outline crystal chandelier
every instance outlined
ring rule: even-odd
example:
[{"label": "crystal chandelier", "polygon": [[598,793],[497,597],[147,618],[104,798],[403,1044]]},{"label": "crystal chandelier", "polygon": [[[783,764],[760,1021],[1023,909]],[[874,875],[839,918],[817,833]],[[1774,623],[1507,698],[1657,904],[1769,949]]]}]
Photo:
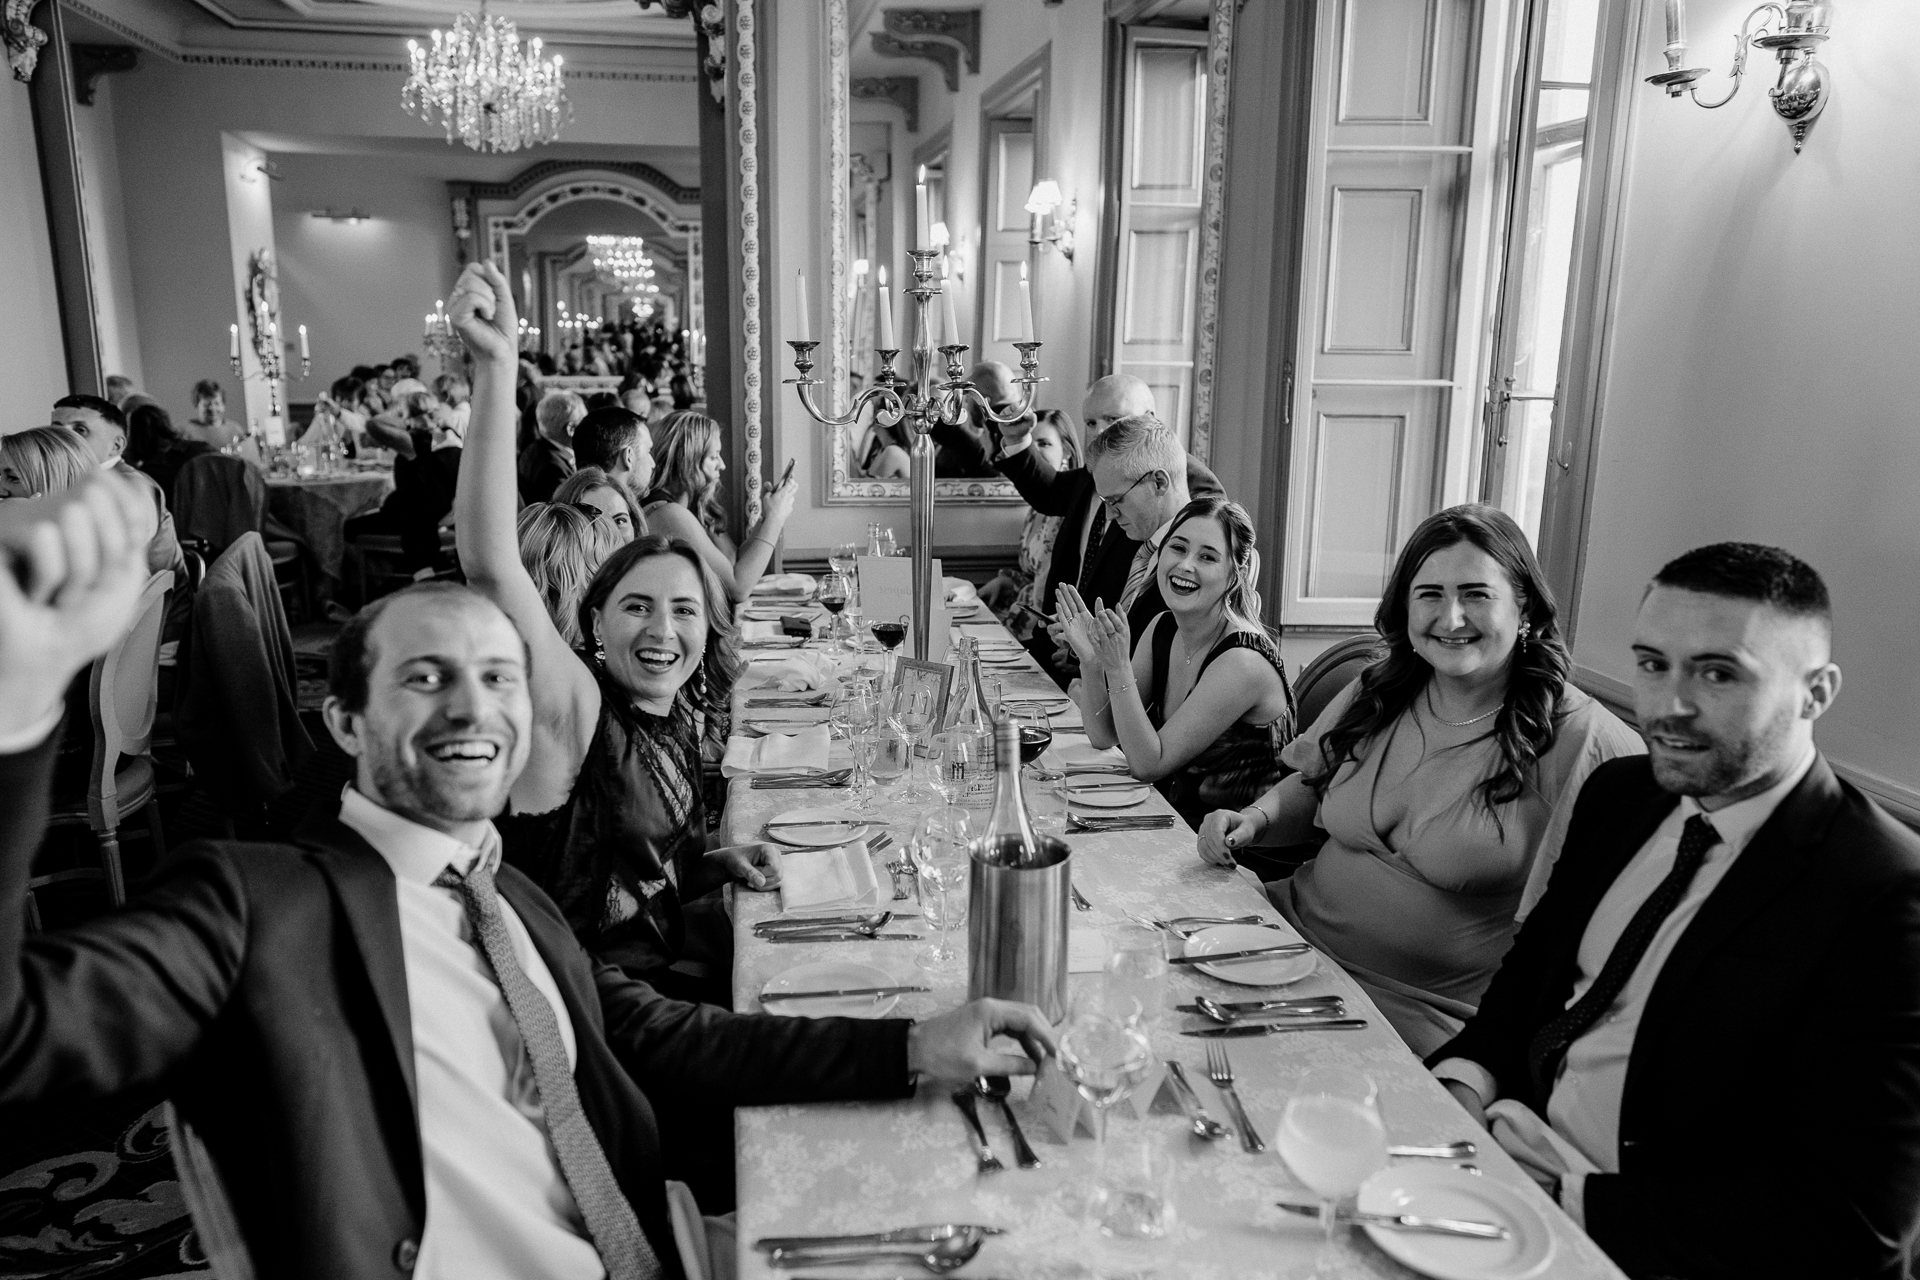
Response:
[{"label": "crystal chandelier", "polygon": [[644,238],[638,236],[590,235],[586,238],[594,267],[601,274],[618,283],[628,294],[657,293],[658,287],[649,283],[655,275],[652,260],[644,254]]},{"label": "crystal chandelier", "polygon": [[410,40],[411,73],[401,93],[405,110],[428,123],[442,123],[449,143],[457,136],[470,148],[482,152],[507,152],[554,140],[573,114],[562,85],[560,56],[542,57],[542,41],[536,36],[523,49],[515,25],[508,19],[487,17],[483,3],[480,15],[458,13],[452,32],[433,31],[431,51]]}]

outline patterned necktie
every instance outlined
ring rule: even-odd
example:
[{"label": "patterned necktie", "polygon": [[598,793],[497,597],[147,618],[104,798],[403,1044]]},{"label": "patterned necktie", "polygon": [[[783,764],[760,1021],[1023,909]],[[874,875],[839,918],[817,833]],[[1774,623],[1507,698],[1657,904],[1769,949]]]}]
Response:
[{"label": "patterned necktie", "polygon": [[1106,505],[1095,497],[1094,507],[1089,516],[1088,531],[1083,559],[1076,587],[1084,598],[1091,602],[1088,594],[1098,553],[1105,534],[1108,519]]},{"label": "patterned necktie", "polygon": [[1661,925],[1680,902],[1710,849],[1721,840],[1716,830],[1705,816],[1697,813],[1686,821],[1673,867],[1631,918],[1595,981],[1578,1001],[1543,1027],[1529,1045],[1528,1061],[1535,1085],[1543,1094],[1551,1090],[1560,1062],[1570,1046],[1606,1013],[1627,983]]},{"label": "patterned necktie", "polygon": [[663,1273],[659,1259],[617,1183],[606,1156],[583,1111],[553,1007],[529,979],[516,958],[500,907],[489,858],[482,854],[463,878],[449,866],[435,881],[436,886],[459,890],[477,941],[501,989],[530,1058],[548,1132],[560,1167],[611,1280],[659,1280]]},{"label": "patterned necktie", "polygon": [[1150,541],[1141,544],[1137,549],[1130,568],[1127,582],[1118,607],[1118,612],[1125,616],[1139,598],[1150,578],[1157,552],[1157,546]]}]

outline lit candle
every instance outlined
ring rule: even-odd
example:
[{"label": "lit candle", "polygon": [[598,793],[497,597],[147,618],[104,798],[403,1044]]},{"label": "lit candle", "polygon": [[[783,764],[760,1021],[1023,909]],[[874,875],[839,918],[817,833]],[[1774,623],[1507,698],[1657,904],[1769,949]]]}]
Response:
[{"label": "lit candle", "polygon": [[230,360],[237,362],[240,358],[241,351],[240,344],[239,329],[237,324],[230,324]]},{"label": "lit candle", "polygon": [[1665,0],[1666,41],[1669,46],[1685,46],[1687,40],[1684,7],[1684,0]]},{"label": "lit candle", "polygon": [[809,305],[806,279],[803,272],[796,271],[796,303],[798,311],[798,341],[810,341]]},{"label": "lit candle", "polygon": [[920,249],[929,248],[931,243],[931,227],[926,180],[926,167],[923,165],[918,167],[915,192],[916,226],[916,237],[914,247]]},{"label": "lit candle", "polygon": [[960,329],[955,306],[955,285],[948,264],[943,264],[943,305],[945,333],[944,340],[946,345],[960,345]]},{"label": "lit candle", "polygon": [[1022,341],[1036,341],[1036,328],[1033,311],[1028,265],[1023,262],[1020,267],[1019,289],[1021,297]]},{"label": "lit candle", "polygon": [[310,361],[310,352],[307,325],[301,324],[298,328],[299,350],[302,361]]},{"label": "lit candle", "polygon": [[891,292],[886,282],[886,267],[880,267],[878,275],[879,284],[877,311],[879,326],[879,339],[878,348],[882,350],[897,350],[891,307]]}]

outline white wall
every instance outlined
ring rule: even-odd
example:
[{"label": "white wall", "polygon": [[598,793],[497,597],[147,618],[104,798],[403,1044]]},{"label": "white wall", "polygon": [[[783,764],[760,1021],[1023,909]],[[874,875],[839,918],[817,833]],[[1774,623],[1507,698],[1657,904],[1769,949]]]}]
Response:
[{"label": "white wall", "polygon": [[[1756,52],[1749,83],[1730,106],[1710,113],[1639,84],[1618,287],[1604,389],[1600,448],[1578,621],[1576,661],[1605,678],[1627,680],[1632,625],[1643,583],[1668,559],[1693,546],[1731,538],[1776,543],[1807,560],[1827,578],[1836,602],[1836,652],[1846,687],[1817,734],[1828,755],[1895,798],[1920,798],[1920,592],[1914,583],[1920,555],[1920,263],[1920,116],[1911,93],[1920,64],[1909,5],[1836,5],[1832,39],[1819,53],[1833,74],[1833,97],[1798,157],[1765,95],[1775,64]],[[1743,0],[1695,0],[1688,10],[1697,59],[1724,68],[1727,39],[1750,6]],[[1659,12],[1651,10],[1634,76],[1662,69]]]},{"label": "white wall", "polygon": [[0,435],[47,422],[52,402],[67,392],[59,312],[28,87],[6,76],[0,79],[0,176],[0,243],[6,246],[0,253]]}]

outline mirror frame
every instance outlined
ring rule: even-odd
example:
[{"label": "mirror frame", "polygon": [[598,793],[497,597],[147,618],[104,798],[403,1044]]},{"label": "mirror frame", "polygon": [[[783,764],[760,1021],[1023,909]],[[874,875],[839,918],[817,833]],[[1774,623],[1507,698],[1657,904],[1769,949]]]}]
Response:
[{"label": "mirror frame", "polygon": [[[1196,306],[1194,397],[1188,449],[1204,461],[1210,453],[1213,380],[1218,340],[1218,306],[1233,27],[1238,0],[1210,0],[1204,170]],[[827,95],[825,123],[828,143],[828,308],[823,369],[832,414],[845,413],[849,400],[848,232],[850,225],[850,86],[851,38],[848,28],[849,0],[823,0]],[[826,505],[907,504],[909,482],[850,475],[851,429],[841,428],[821,434]],[[988,478],[936,478],[935,499],[972,504],[1015,505],[1022,501],[1010,481]],[[1096,349],[1094,375],[1105,366],[1105,353]]]}]

